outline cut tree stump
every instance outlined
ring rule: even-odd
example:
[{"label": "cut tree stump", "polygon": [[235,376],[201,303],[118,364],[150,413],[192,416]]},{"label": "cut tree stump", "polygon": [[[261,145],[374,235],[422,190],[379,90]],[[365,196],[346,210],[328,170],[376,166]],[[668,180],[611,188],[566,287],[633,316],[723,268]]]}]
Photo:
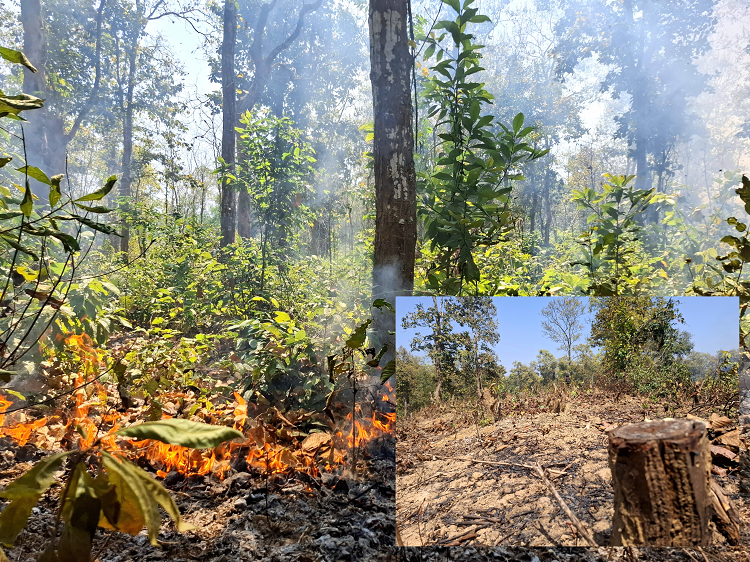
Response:
[{"label": "cut tree stump", "polygon": [[705,423],[695,420],[659,420],[621,426],[609,433],[609,459],[614,491],[614,514],[610,546],[670,546],[674,547],[707,546],[711,543],[712,531],[708,526],[712,516],[710,486],[711,457]]}]

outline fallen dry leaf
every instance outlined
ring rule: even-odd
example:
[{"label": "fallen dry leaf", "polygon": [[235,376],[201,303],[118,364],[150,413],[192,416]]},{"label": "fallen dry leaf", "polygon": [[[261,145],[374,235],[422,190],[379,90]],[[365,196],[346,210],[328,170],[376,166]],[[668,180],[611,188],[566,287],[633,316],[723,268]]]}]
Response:
[{"label": "fallen dry leaf", "polygon": [[332,439],[330,434],[322,432],[316,432],[308,435],[301,443],[301,448],[306,452],[310,452],[315,451],[322,447],[331,444]]}]

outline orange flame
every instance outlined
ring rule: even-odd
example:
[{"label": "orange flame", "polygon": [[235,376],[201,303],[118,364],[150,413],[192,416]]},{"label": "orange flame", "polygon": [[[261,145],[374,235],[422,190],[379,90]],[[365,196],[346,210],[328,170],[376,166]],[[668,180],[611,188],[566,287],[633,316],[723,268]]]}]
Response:
[{"label": "orange flame", "polygon": [[[132,458],[145,458],[154,467],[158,476],[163,477],[174,470],[186,476],[213,474],[222,480],[230,471],[232,458],[237,458],[237,449],[249,450],[245,459],[247,465],[270,474],[284,473],[295,470],[302,471],[317,477],[322,469],[330,471],[346,462],[346,448],[363,447],[370,441],[393,431],[395,415],[374,411],[370,418],[355,419],[352,425],[352,413],[348,413],[344,429],[335,432],[329,449],[321,455],[302,450],[293,452],[290,444],[282,445],[275,442],[272,431],[264,431],[262,425],[248,432],[245,440],[224,443],[212,450],[198,450],[149,440],[125,442],[114,434],[121,426],[121,415],[115,412],[102,413],[89,417],[91,408],[106,405],[107,395],[104,386],[95,383],[96,392],[88,399],[86,389],[80,388],[72,395],[73,403],[66,428],[79,427],[78,445],[82,450],[91,447],[96,441],[102,425],[111,428],[98,440],[107,450]],[[6,417],[5,412],[12,403],[0,394],[0,436],[8,435],[23,446],[32,434],[48,422],[45,418],[7,428],[1,427]],[[234,392],[233,427],[244,433],[248,415],[248,403],[239,393]],[[86,338],[82,336],[67,340],[81,352],[89,354],[87,359],[93,363],[99,356],[91,357]],[[75,374],[75,386],[81,386],[88,378],[86,368]],[[358,403],[354,415],[362,411]],[[383,400],[389,400],[389,396],[384,393]],[[393,391],[387,382],[385,387]]]}]

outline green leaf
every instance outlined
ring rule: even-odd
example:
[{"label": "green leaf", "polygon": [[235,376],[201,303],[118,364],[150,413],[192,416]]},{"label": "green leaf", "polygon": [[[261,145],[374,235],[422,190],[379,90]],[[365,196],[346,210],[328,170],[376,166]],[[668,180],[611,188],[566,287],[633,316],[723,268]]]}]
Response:
[{"label": "green leaf", "polygon": [[[107,517],[106,521],[116,530],[133,535],[140,533],[144,526],[148,528],[150,542],[155,545],[158,534],[158,528],[160,521],[158,506],[149,495],[140,478],[133,476],[127,466],[129,464],[102,450],[102,463],[107,472],[109,482],[115,487],[116,495],[116,501],[119,505],[119,511],[114,522]],[[156,538],[151,532],[156,527]],[[102,520],[99,525],[106,527]]]},{"label": "green leaf", "polygon": [[368,319],[368,320],[358,326],[354,331],[352,335],[348,338],[346,342],[346,346],[352,349],[358,349],[363,345],[366,338],[366,333],[367,329],[372,322],[372,319]]},{"label": "green leaf", "polygon": [[371,367],[378,367],[383,355],[387,352],[388,348],[388,345],[384,345],[375,357],[371,360],[367,362],[367,365]]},{"label": "green leaf", "polygon": [[524,121],[524,117],[523,113],[518,113],[513,120],[513,121],[512,125],[514,134],[520,133],[519,132],[523,126]]},{"label": "green leaf", "polygon": [[62,180],[64,176],[61,173],[50,178],[50,187],[49,198],[50,206],[53,207],[57,204],[61,197],[61,192],[60,185]]},{"label": "green leaf", "polygon": [[76,203],[75,204],[76,206],[89,212],[98,213],[109,213],[114,209],[104,206],[88,206]]},{"label": "green leaf", "polygon": [[385,299],[379,298],[372,302],[372,307],[380,309],[385,308],[391,312],[395,314],[395,309],[393,305]]},{"label": "green leaf", "polygon": [[24,166],[16,170],[23,173],[44,184],[51,185],[51,181],[43,171],[37,167],[31,166]]},{"label": "green leaf", "polygon": [[60,468],[65,457],[73,453],[69,451],[48,456],[38,462],[27,472],[9,484],[4,491],[0,492],[0,497],[11,500],[10,504],[6,506],[0,515],[0,544],[10,547],[25,526],[32,509],[39,499],[47,490],[55,480],[55,474]]},{"label": "green leaf", "polygon": [[489,22],[492,20],[486,15],[476,15],[469,19],[470,24],[471,23],[480,23]]},{"label": "green leaf", "polygon": [[69,253],[80,251],[80,247],[78,241],[74,236],[61,232],[53,232],[51,236],[61,241],[66,251]]},{"label": "green leaf", "polygon": [[148,422],[119,430],[114,434],[125,437],[132,437],[138,439],[154,439],[167,444],[173,444],[191,448],[203,449],[216,447],[221,443],[236,438],[244,437],[242,433],[234,429],[223,426],[215,426],[183,419],[172,418],[152,422]]},{"label": "green leaf", "polygon": [[77,214],[71,213],[74,218],[83,224],[97,231],[110,235],[114,234],[119,236],[115,229],[110,226],[106,224],[95,221]]},{"label": "green leaf", "polygon": [[116,176],[112,175],[108,179],[106,183],[103,187],[96,191],[90,194],[88,194],[75,200],[77,202],[90,201],[94,201],[99,200],[106,196],[113,188],[117,180]]},{"label": "green leaf", "polygon": [[21,203],[20,208],[26,218],[30,217],[33,207],[33,198],[31,189],[27,180],[23,199]]},{"label": "green leaf", "polygon": [[458,0],[443,0],[443,2],[452,8],[458,13],[460,12],[460,1]]},{"label": "green leaf", "polygon": [[12,161],[12,157],[0,157],[0,168],[4,167],[6,165],[11,161]]},{"label": "green leaf", "polygon": [[0,57],[12,63],[16,64],[20,64],[24,66],[33,72],[37,73],[37,69],[33,66],[29,60],[23,52],[11,49],[4,47],[0,47]]},{"label": "green leaf", "polygon": [[196,527],[182,520],[179,510],[173,499],[165,488],[147,472],[133,464],[126,461],[122,464],[127,464],[127,469],[134,475],[139,477],[143,486],[153,499],[163,508],[176,524],[178,531],[183,532],[195,529]]},{"label": "green leaf", "polygon": [[285,312],[281,311],[277,311],[276,315],[274,319],[277,323],[283,323],[290,322],[291,318],[289,314]]},{"label": "green leaf", "polygon": [[38,260],[37,254],[32,250],[20,244],[14,239],[8,236],[2,235],[0,239],[15,249],[32,257],[36,260]]},{"label": "green leaf", "polygon": [[18,114],[22,111],[37,109],[42,108],[44,100],[27,94],[21,94],[14,96],[5,96],[0,94],[0,117],[18,117]]},{"label": "green leaf", "polygon": [[395,371],[396,364],[395,360],[390,360],[385,366],[382,371],[381,376],[381,384],[385,383],[390,377],[394,375]]}]

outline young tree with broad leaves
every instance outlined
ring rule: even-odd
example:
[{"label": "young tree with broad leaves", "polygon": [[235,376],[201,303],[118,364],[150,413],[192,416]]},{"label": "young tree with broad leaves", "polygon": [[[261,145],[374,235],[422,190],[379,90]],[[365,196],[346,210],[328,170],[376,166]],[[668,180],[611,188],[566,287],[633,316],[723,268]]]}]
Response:
[{"label": "young tree with broad leaves", "polygon": [[593,298],[590,306],[595,314],[588,343],[603,348],[602,366],[605,375],[632,383],[636,389],[649,392],[656,389],[660,392],[675,392],[678,384],[687,382],[690,378],[689,370],[682,359],[688,355],[693,347],[689,333],[679,330],[675,324],[685,322],[678,309],[679,301],[660,297],[623,297]]}]

